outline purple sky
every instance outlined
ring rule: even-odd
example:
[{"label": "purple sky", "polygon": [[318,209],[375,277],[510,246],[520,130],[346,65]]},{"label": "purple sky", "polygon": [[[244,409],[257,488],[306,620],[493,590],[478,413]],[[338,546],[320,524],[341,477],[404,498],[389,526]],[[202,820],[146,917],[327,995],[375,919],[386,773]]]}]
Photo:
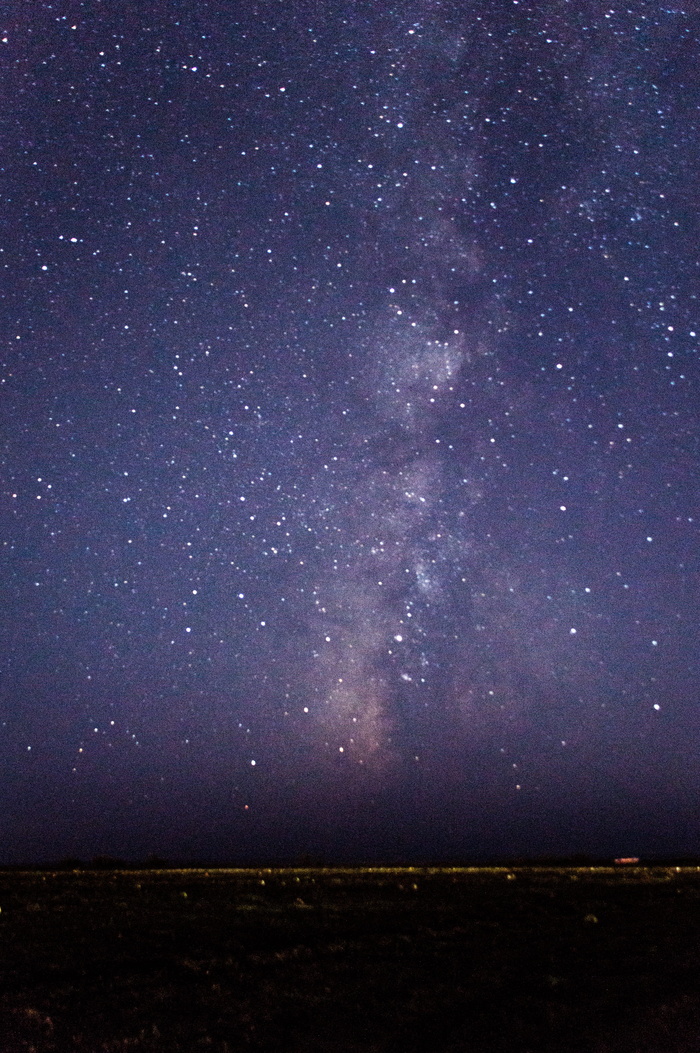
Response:
[{"label": "purple sky", "polygon": [[361,3],[356,0],[11,3],[1,17],[0,543],[3,598],[0,628],[0,862],[155,853],[185,859],[431,859],[543,853],[697,853],[698,845],[698,524],[699,461],[698,142],[700,17],[693,9],[635,0],[619,8],[589,0]]}]

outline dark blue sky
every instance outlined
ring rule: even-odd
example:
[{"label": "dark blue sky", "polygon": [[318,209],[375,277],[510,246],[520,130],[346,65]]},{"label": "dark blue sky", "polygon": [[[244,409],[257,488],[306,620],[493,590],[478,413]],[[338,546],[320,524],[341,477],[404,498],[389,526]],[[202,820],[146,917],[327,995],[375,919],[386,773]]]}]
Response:
[{"label": "dark blue sky", "polygon": [[155,852],[177,858],[445,858],[500,854],[698,852],[698,835],[698,243],[698,13],[637,0],[621,7],[595,2],[331,2],[15,2],[5,8],[1,48],[0,370],[2,611],[0,650],[1,862]]}]

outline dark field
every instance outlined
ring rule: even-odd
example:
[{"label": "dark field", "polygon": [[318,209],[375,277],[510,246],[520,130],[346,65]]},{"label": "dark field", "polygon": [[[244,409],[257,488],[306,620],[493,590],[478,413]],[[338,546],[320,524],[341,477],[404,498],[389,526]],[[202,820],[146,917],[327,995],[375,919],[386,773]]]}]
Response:
[{"label": "dark field", "polygon": [[148,870],[0,873],[0,1052],[217,1051],[504,1051],[700,1051],[700,869],[694,867],[566,868],[525,867],[464,869],[402,869]]}]

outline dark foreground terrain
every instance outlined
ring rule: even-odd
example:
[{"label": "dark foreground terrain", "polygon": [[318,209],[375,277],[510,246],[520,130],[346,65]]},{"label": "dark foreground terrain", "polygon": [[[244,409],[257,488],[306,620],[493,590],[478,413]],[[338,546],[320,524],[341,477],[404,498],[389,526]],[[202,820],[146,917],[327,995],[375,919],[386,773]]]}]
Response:
[{"label": "dark foreground terrain", "polygon": [[0,1051],[100,1053],[107,1051],[352,1051],[466,1051],[470,1053],[592,1051],[596,1053],[700,1051],[700,869],[693,867],[557,868],[531,867],[463,869],[338,869],[89,871],[0,873]]}]

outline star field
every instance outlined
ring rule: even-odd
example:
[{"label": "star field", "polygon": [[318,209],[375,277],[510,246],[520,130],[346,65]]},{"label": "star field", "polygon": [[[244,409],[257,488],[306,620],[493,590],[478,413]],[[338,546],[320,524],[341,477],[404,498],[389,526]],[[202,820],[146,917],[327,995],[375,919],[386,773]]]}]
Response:
[{"label": "star field", "polygon": [[689,7],[566,2],[488,4],[422,0],[395,6],[324,0],[137,4],[78,1],[9,5],[1,32],[2,122],[0,249],[0,512],[3,594],[0,657],[0,752],[4,774],[3,854],[7,862],[103,853],[191,858],[415,858],[582,851],[613,854],[697,851],[698,425],[698,15]]}]

